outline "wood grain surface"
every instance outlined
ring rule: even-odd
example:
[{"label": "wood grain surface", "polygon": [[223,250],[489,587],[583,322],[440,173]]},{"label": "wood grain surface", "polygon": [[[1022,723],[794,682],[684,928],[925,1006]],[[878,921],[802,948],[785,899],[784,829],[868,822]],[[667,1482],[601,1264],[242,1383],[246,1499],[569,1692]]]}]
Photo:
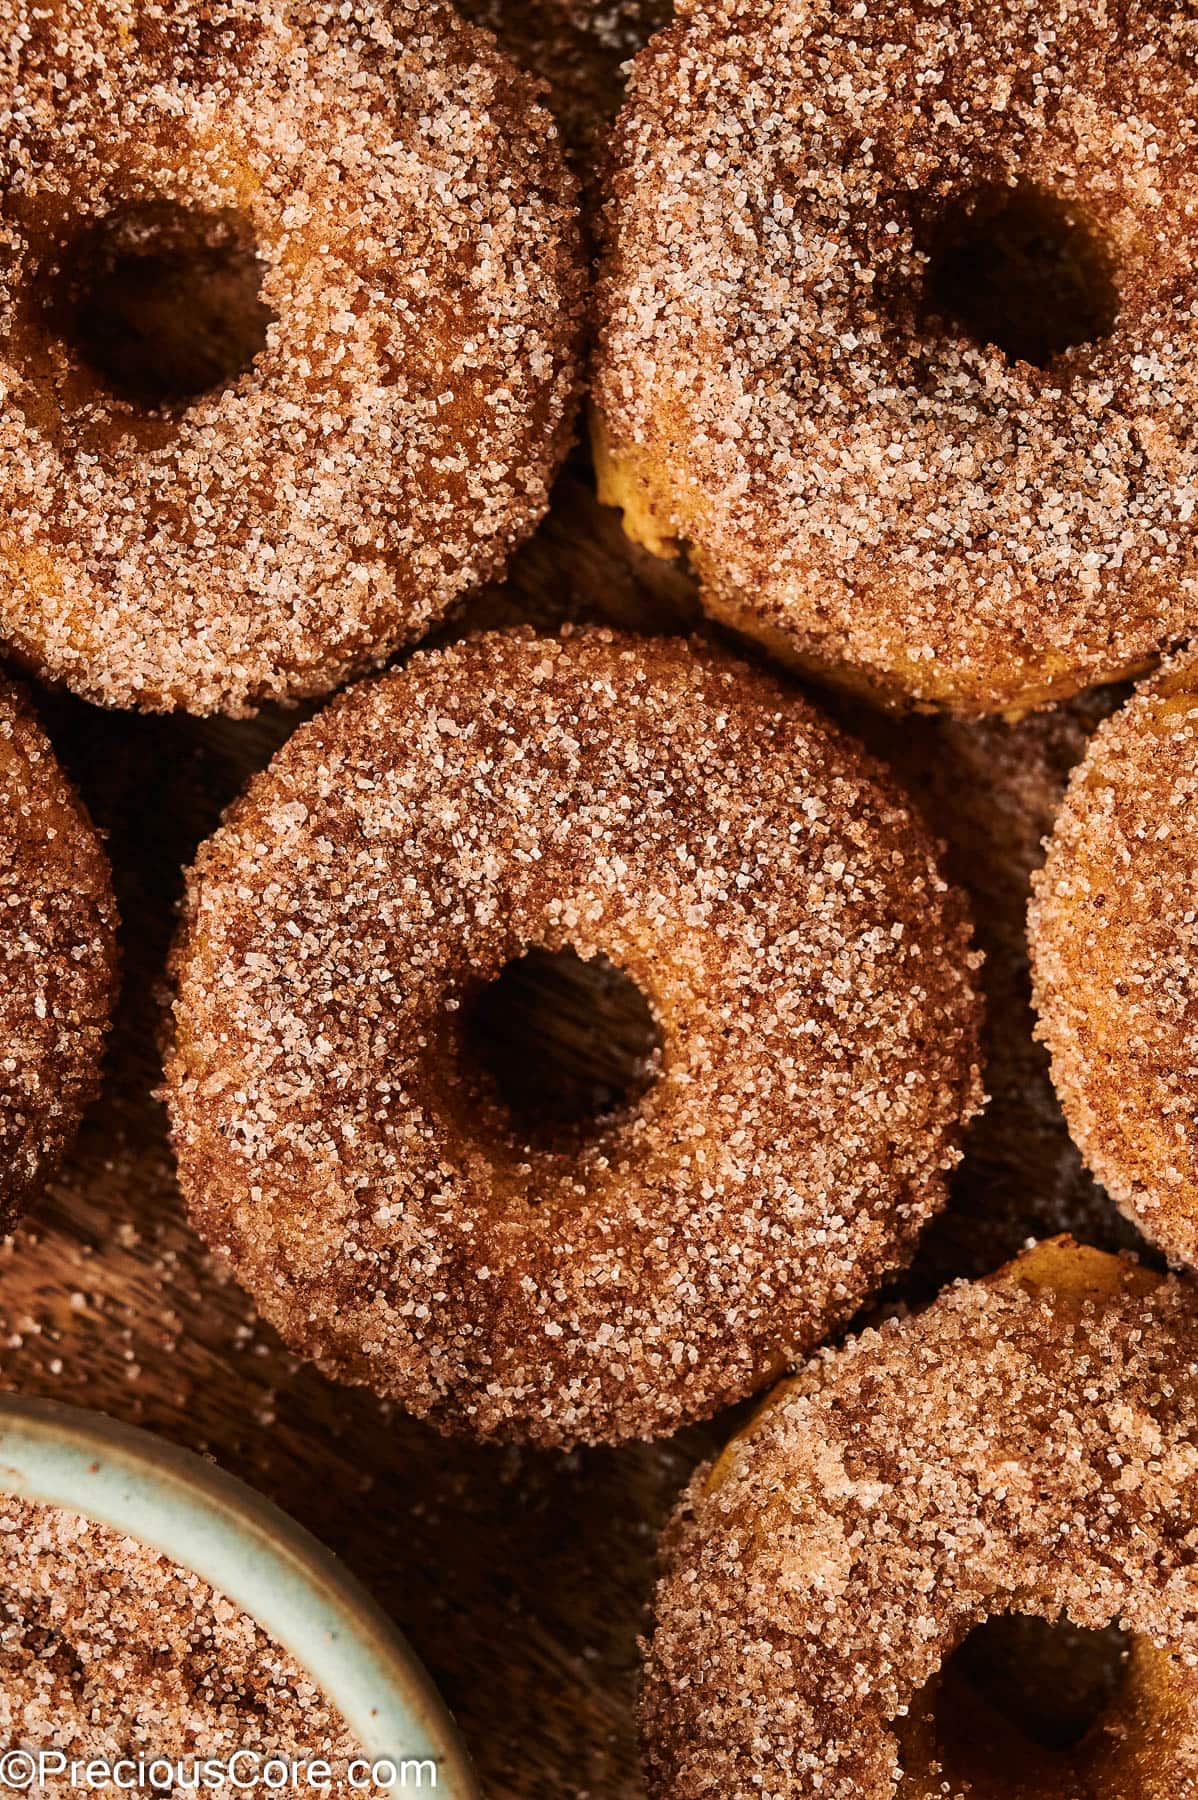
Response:
[{"label": "wood grain surface", "polygon": [[[650,1603],[655,1535],[689,1469],[728,1433],[728,1416],[662,1444],[557,1455],[444,1440],[367,1393],[335,1387],[287,1353],[235,1286],[219,1277],[187,1224],[174,1183],[157,1086],[161,975],[183,866],[250,773],[263,765],[301,715],[274,711],[245,723],[105,714],[63,695],[35,692],[42,718],[108,838],[123,918],[124,988],[103,1091],[60,1178],[0,1258],[0,1383],[101,1409],[204,1452],[267,1493],[340,1553],[412,1639],[456,1713],[488,1794],[504,1800],[632,1800],[641,1794],[633,1720],[638,1640]],[[948,862],[973,893],[987,965],[991,1107],[974,1132],[950,1213],[929,1232],[915,1269],[889,1298],[923,1297],[951,1276],[992,1267],[1030,1236],[1068,1227],[1100,1244],[1130,1242],[1130,1234],[1077,1166],[1032,1040],[1022,930],[1028,878],[1069,768],[1108,701],[1103,696],[1015,728],[850,716],[847,722],[904,770],[948,844]],[[581,451],[560,480],[551,517],[518,559],[505,591],[477,596],[452,629],[594,617],[640,632],[690,628],[698,616],[684,570],[649,563],[627,549],[614,516],[597,507]],[[595,89],[611,104],[615,50],[606,47]]]}]

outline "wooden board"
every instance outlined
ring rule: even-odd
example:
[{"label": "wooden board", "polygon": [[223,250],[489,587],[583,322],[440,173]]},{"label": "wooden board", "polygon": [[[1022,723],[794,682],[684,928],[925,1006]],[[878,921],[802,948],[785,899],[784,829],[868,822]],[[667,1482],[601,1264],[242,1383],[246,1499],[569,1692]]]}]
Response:
[{"label": "wooden board", "polygon": [[[89,1116],[74,1155],[32,1218],[0,1255],[0,1383],[105,1410],[205,1452],[270,1495],[345,1558],[415,1643],[457,1714],[487,1791],[498,1800],[632,1800],[642,1792],[632,1724],[638,1641],[650,1599],[655,1535],[690,1467],[728,1432],[728,1417],[663,1444],[558,1455],[445,1441],[367,1393],[336,1388],[287,1353],[236,1287],[217,1275],[182,1214],[157,1098],[159,989],[182,867],[251,771],[261,767],[301,715],[274,711],[246,723],[106,715],[66,696],[37,693],[43,717],[109,840],[124,922],[125,983],[103,1097]],[[952,1274],[992,1267],[1029,1235],[1070,1226],[1094,1242],[1126,1242],[1130,1235],[1077,1167],[1032,1041],[1021,933],[1028,877],[1067,772],[1103,699],[1016,728],[849,719],[915,782],[977,902],[992,1005],[990,1083],[996,1099],[972,1140],[949,1217],[930,1232],[916,1270],[891,1297],[924,1296]],[[453,628],[598,617],[636,631],[687,628],[698,616],[685,571],[652,565],[626,550],[616,518],[596,506],[581,452],[560,482],[550,519],[519,558],[506,591],[478,596]],[[608,32],[595,87],[610,106],[623,38]]]}]

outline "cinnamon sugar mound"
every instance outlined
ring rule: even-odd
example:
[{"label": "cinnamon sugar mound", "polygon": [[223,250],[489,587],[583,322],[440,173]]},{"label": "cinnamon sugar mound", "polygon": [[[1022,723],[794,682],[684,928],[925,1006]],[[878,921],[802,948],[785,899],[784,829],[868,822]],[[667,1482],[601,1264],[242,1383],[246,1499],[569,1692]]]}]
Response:
[{"label": "cinnamon sugar mound", "polygon": [[[137,1541],[63,1509],[0,1496],[0,1747],[63,1752],[74,1758],[231,1758],[238,1750],[248,1753],[238,1770],[248,1776],[252,1757],[329,1762],[343,1774],[332,1790],[349,1793],[344,1771],[361,1753],[344,1722],[287,1652],[269,1638],[253,1619],[191,1572]],[[34,1792],[67,1795],[75,1790],[65,1776],[41,1783]],[[302,1780],[275,1792],[317,1792]]]},{"label": "cinnamon sugar mound", "polygon": [[[491,635],[414,657],[403,671],[353,691],[295,734],[197,857],[173,964],[177,988],[167,1090],[181,1179],[194,1219],[291,1345],[341,1378],[374,1386],[440,1426],[559,1443],[656,1435],[748,1392],[854,1312],[942,1203],[966,1119],[978,1108],[976,964],[959,896],[942,882],[928,837],[878,768],[773,677],[683,643],[594,633],[554,640]],[[528,1142],[470,1054],[467,1028],[478,994],[531,945],[609,960],[641,989],[662,1037],[653,1083],[637,1103],[568,1144]]]},{"label": "cinnamon sugar mound", "polygon": [[1198,1513],[1198,1314],[1193,1287],[1061,1242],[1030,1254],[987,1283],[955,1285],[919,1316],[862,1333],[781,1388],[712,1470],[700,1470],[670,1529],[641,1711],[652,1795],[676,1800],[768,1794],[775,1800],[891,1800],[897,1792],[954,1795],[956,1783],[897,1786],[902,1716],[956,1645],[984,1618],[1010,1609],[1099,1630],[1112,1622],[1171,1653],[1156,1655],[1171,1701],[1119,1719],[1102,1739],[1096,1779],[1071,1782],[1064,1763],[1053,1791],[1093,1800],[1198,1792],[1198,1591],[1193,1562]]},{"label": "cinnamon sugar mound", "polygon": [[11,683],[0,683],[0,1232],[11,1230],[23,1206],[38,1190],[72,1140],[83,1110],[98,1090],[101,1063],[117,986],[116,911],[107,859],[83,805],[59,765],[22,692]]},{"label": "cinnamon sugar mound", "polygon": [[[319,694],[417,636],[471,585],[494,574],[540,518],[572,425],[582,278],[574,193],[550,118],[534,102],[534,87],[441,0],[341,6],[330,0],[153,4],[148,0],[0,0],[0,498],[5,518],[0,633],[34,667],[104,705],[244,711],[264,698]],[[253,366],[182,406],[146,407],[99,380],[64,322],[88,273],[87,234],[133,207],[181,211],[211,262],[231,233],[261,274],[254,320],[271,319]]]},{"label": "cinnamon sugar mound", "polygon": [[1174,1261],[1198,1263],[1198,834],[1198,662],[1188,653],[1169,664],[1098,731],[1072,782],[1056,823],[1044,868],[1036,878],[1030,925],[1039,1034],[1051,1052],[1053,1079],[1072,1133],[1092,1171],[1141,1230]]},{"label": "cinnamon sugar mound", "polygon": [[[1198,250],[1198,129],[1193,98],[1198,22],[1192,8],[1133,4],[1111,12],[1077,0],[833,5],[827,0],[721,0],[690,6],[637,59],[617,137],[599,315],[596,398],[614,471],[608,490],[645,541],[685,541],[710,609],[802,665],[890,700],[948,704],[967,713],[1033,705],[1137,668],[1193,630],[1198,614],[1198,453],[1193,428],[1198,396],[1192,273]],[[978,226],[984,257],[994,210],[1016,191],[1033,207],[1059,205],[1108,270],[1118,305],[1096,334],[1035,366],[974,337],[948,314],[935,281],[960,232]]]}]

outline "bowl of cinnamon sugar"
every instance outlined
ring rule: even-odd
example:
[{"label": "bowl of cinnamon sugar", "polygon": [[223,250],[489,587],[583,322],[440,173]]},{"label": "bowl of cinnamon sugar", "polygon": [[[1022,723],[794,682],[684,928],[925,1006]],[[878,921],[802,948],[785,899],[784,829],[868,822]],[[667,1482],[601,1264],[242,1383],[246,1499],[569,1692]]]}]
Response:
[{"label": "bowl of cinnamon sugar", "polygon": [[252,1490],[190,1452],[95,1413],[12,1394],[0,1394],[0,1791],[55,1795],[85,1791],[374,1794],[431,1791],[450,1800],[477,1800],[478,1790],[451,1719],[411,1648],[337,1559],[289,1517]]}]

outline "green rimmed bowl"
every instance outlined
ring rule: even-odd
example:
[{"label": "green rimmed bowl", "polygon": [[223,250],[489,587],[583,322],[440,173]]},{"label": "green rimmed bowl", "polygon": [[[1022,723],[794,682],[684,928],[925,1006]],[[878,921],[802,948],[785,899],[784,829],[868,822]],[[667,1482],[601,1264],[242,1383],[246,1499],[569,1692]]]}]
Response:
[{"label": "green rimmed bowl", "polygon": [[189,1452],[103,1415],[17,1394],[0,1393],[0,1493],[73,1511],[137,1540],[198,1575],[253,1618],[293,1658],[340,1713],[369,1760],[434,1761],[437,1793],[444,1800],[480,1800],[480,1792],[451,1719],[413,1651],[355,1579],[308,1532],[247,1486]]}]

